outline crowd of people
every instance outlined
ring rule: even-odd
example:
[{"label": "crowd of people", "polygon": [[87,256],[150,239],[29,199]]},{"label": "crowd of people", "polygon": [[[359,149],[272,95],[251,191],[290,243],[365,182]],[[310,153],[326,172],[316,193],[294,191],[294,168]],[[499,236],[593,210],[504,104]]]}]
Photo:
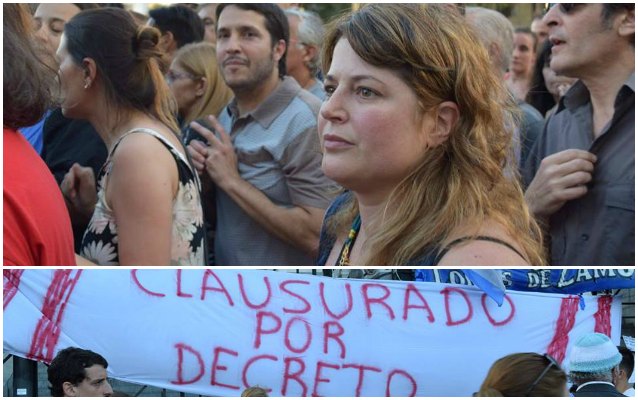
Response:
[{"label": "crowd of people", "polygon": [[114,4],[41,3],[31,12],[26,5],[4,4],[4,265],[339,265],[635,265],[634,181],[634,4],[552,4],[527,27],[516,28],[499,11],[451,4],[368,4],[324,23],[314,12],[281,4],[226,4],[174,5],[151,10],[147,17]]},{"label": "crowd of people", "polygon": [[[477,397],[621,397],[634,396],[634,389],[628,381],[634,370],[634,354],[625,347],[616,347],[608,337],[600,333],[591,333],[583,336],[576,341],[571,350],[567,373],[558,361],[548,354],[540,354],[531,352],[510,354],[495,361],[491,367],[477,392],[466,395]],[[107,379],[108,363],[103,356],[89,350],[71,347],[59,351],[48,367],[48,378],[51,395],[55,397],[107,397],[115,395]],[[256,386],[242,389],[241,397],[268,397],[267,388]]]}]

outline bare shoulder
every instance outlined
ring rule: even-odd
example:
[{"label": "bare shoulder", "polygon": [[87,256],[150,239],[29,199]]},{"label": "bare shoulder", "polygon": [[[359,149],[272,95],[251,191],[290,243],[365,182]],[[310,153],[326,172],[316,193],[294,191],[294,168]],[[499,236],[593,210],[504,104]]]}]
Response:
[{"label": "bare shoulder", "polygon": [[504,227],[500,224],[494,221],[489,220],[484,223],[478,231],[473,232],[469,229],[461,229],[454,233],[449,243],[456,239],[474,235],[495,239],[498,241],[482,240],[467,240],[453,246],[440,261],[438,265],[443,266],[525,266],[529,265],[527,261],[518,254],[514,250],[500,242],[504,242],[516,249],[519,253],[524,254],[524,251],[514,238],[508,234]]},{"label": "bare shoulder", "polygon": [[[173,158],[166,146],[157,138],[149,134],[139,132],[130,134],[121,141],[113,155],[114,171],[119,166],[127,169],[132,168],[139,168],[143,170],[156,169],[162,169],[163,166],[170,167],[173,163]],[[167,137],[166,132],[161,132],[163,137]]]},{"label": "bare shoulder", "polygon": [[177,166],[172,155],[165,145],[152,135],[141,133],[133,133],[122,140],[112,157],[112,168],[109,179],[109,184],[107,192],[107,198],[112,199],[115,193],[129,193],[133,195],[144,195],[149,194],[155,190],[163,191],[165,187],[173,196],[176,192],[179,180]]}]

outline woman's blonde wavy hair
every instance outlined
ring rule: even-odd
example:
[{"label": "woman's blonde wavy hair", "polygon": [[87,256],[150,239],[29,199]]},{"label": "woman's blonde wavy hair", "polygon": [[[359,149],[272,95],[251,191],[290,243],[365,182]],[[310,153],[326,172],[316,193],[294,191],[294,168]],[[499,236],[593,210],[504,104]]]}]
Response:
[{"label": "woman's blonde wavy hair", "polygon": [[200,42],[183,46],[175,55],[174,62],[190,74],[196,79],[206,78],[206,86],[205,93],[184,117],[184,124],[186,125],[195,120],[211,115],[218,116],[222,110],[228,103],[233,95],[232,91],[226,84],[221,74],[218,64],[215,47],[212,43]]},{"label": "woman's blonde wavy hair", "polygon": [[533,387],[534,380],[538,379],[549,364],[549,360],[542,355],[535,353],[515,353],[506,356],[494,362],[475,397],[563,397],[567,383],[567,375],[559,366],[551,367]]},{"label": "woman's blonde wavy hair", "polygon": [[[533,265],[543,265],[542,234],[527,208],[515,170],[512,141],[513,129],[518,123],[517,107],[501,81],[492,70],[488,55],[458,12],[448,6],[431,4],[369,4],[357,11],[341,16],[329,25],[322,53],[324,72],[329,70],[335,46],[341,38],[345,38],[359,57],[369,64],[395,71],[417,95],[423,113],[445,101],[451,101],[459,105],[460,117],[445,143],[425,151],[421,164],[398,185],[388,200],[384,217],[368,239],[365,265],[405,265],[417,258],[427,249],[442,249],[452,238],[451,233],[460,226],[474,226],[478,228],[489,219],[500,223],[521,247],[528,262]],[[352,201],[329,221],[327,227],[331,234],[347,231],[358,211],[356,202]]]}]

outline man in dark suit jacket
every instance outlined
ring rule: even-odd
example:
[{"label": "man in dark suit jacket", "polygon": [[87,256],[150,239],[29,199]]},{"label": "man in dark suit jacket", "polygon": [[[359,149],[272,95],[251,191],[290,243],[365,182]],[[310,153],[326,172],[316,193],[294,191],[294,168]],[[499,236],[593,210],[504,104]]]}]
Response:
[{"label": "man in dark suit jacket", "polygon": [[580,338],[575,344],[571,352],[569,365],[570,375],[570,380],[576,387],[573,397],[627,397],[617,391],[614,385],[614,381],[619,374],[619,366],[623,358],[609,337],[600,333],[589,333]]}]

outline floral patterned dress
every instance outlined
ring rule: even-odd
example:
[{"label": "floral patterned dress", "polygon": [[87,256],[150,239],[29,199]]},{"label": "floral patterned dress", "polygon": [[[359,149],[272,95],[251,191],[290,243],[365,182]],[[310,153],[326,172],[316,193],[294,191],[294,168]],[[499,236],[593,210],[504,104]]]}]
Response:
[{"label": "floral patterned dress", "polygon": [[204,242],[205,238],[203,215],[200,197],[201,189],[199,178],[184,155],[162,136],[155,131],[143,128],[136,128],[124,134],[112,148],[98,178],[98,200],[90,222],[83,238],[81,256],[97,264],[106,266],[119,265],[117,223],[113,211],[107,203],[105,194],[109,176],[112,168],[112,158],[118,146],[125,137],[134,133],[148,134],[158,139],[170,152],[175,160],[178,170],[179,182],[177,194],[173,202],[173,216],[171,250],[171,264],[181,266],[204,266],[205,258]]}]

